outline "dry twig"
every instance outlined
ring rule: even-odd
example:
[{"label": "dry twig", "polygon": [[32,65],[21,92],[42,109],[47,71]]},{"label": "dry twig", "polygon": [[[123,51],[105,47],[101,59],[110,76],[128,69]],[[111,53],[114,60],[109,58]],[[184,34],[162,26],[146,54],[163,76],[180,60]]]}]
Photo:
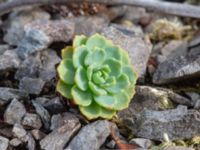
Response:
[{"label": "dry twig", "polygon": [[26,6],[35,5],[42,5],[61,4],[65,4],[74,2],[77,3],[87,2],[92,3],[99,3],[109,5],[121,5],[138,6],[150,9],[154,11],[159,11],[168,14],[187,17],[198,18],[200,19],[200,7],[196,6],[191,6],[193,5],[175,3],[165,2],[149,0],[16,0],[14,1],[2,3],[0,5],[0,15],[5,14],[5,13],[10,11],[13,9]]}]

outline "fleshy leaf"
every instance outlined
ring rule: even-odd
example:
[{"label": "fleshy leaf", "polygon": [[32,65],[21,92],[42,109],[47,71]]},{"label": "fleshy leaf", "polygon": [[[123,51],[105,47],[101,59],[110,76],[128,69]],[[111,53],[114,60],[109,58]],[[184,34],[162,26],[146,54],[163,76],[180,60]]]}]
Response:
[{"label": "fleshy leaf", "polygon": [[123,92],[121,92],[115,95],[116,101],[114,108],[116,110],[121,110],[127,108],[129,104],[130,100],[130,99],[128,95],[124,90]]},{"label": "fleshy leaf", "polygon": [[90,92],[91,91],[84,91],[80,90],[76,85],[74,87],[73,85],[72,91],[72,95],[74,102],[78,105],[85,106],[89,106],[92,102],[92,96]]},{"label": "fleshy leaf", "polygon": [[89,50],[93,50],[95,47],[102,48],[104,47],[106,42],[104,37],[99,35],[100,34],[96,34],[92,36],[87,40],[86,45],[86,46]]},{"label": "fleshy leaf", "polygon": [[92,79],[93,69],[93,65],[90,65],[87,69],[87,76],[89,81],[93,80]]},{"label": "fleshy leaf", "polygon": [[79,106],[79,108],[82,114],[88,119],[89,119],[89,120],[98,118],[101,112],[101,109],[99,105],[93,101],[90,105],[85,107],[83,106]]},{"label": "fleshy leaf", "polygon": [[84,62],[85,58],[88,53],[88,51],[86,47],[84,46],[79,46],[81,47],[77,47],[74,51],[73,56],[73,64],[75,68],[79,68],[78,67],[84,66]]},{"label": "fleshy leaf", "polygon": [[94,84],[93,82],[89,81],[89,85],[90,89],[94,94],[99,95],[106,95],[107,94],[106,90],[103,89]]},{"label": "fleshy leaf", "polygon": [[105,82],[105,80],[102,75],[102,72],[98,71],[99,72],[94,73],[92,77],[94,83],[99,84],[100,84]]},{"label": "fleshy leaf", "polygon": [[107,91],[111,93],[117,93],[121,91],[123,89],[124,89],[130,85],[130,83],[127,75],[124,74],[122,75],[117,79],[115,80],[117,81],[115,85],[111,86],[106,88]]},{"label": "fleshy leaf", "polygon": [[125,64],[130,65],[130,61],[127,51],[123,50],[120,48],[121,58],[123,64]]},{"label": "fleshy leaf", "polygon": [[116,114],[116,110],[112,110],[106,109],[105,108],[101,107],[101,112],[99,116],[103,118],[110,119]]},{"label": "fleshy leaf", "polygon": [[73,41],[73,47],[79,47],[77,46],[85,45],[87,40],[87,37],[83,35],[79,35],[75,36],[75,39]]},{"label": "fleshy leaf", "polygon": [[60,80],[59,80],[56,87],[56,91],[57,91],[63,96],[69,99],[72,99],[71,90],[73,85],[70,85],[66,84]]},{"label": "fleshy leaf", "polygon": [[107,45],[105,47],[106,54],[106,58],[115,58],[117,60],[121,60],[121,57],[119,48],[116,46],[112,45],[112,43],[108,42],[107,41]]},{"label": "fleshy leaf", "polygon": [[131,99],[135,93],[135,87],[133,86],[129,86],[131,87],[126,88],[126,90],[125,90],[128,95],[130,100],[131,100]]},{"label": "fleshy leaf", "polygon": [[85,65],[88,66],[92,64],[94,64],[99,65],[103,63],[105,57],[105,53],[102,49],[96,48],[95,49],[95,50],[89,52],[85,58]]},{"label": "fleshy leaf", "polygon": [[122,70],[120,61],[117,60],[113,58],[111,58],[107,59],[104,63],[104,65],[108,65],[110,69],[111,70],[110,75],[111,76],[119,77],[121,74]]},{"label": "fleshy leaf", "polygon": [[84,91],[87,90],[88,86],[88,82],[87,73],[85,69],[81,67],[80,67],[76,70],[75,77],[75,82],[78,87],[82,90]]},{"label": "fleshy leaf", "polygon": [[113,77],[108,78],[105,83],[104,83],[99,86],[106,88],[107,87],[114,86],[116,83],[117,82],[115,77],[111,76]]},{"label": "fleshy leaf", "polygon": [[127,65],[125,66],[123,66],[122,71],[124,73],[129,77],[129,80],[131,84],[135,84],[136,82],[137,77],[135,72],[134,72],[132,67]]},{"label": "fleshy leaf", "polygon": [[73,84],[74,82],[75,68],[74,70],[73,64],[71,59],[65,59],[63,60],[62,60],[57,69],[60,79],[67,84]]},{"label": "fleshy leaf", "polygon": [[106,108],[109,109],[113,109],[115,105],[116,101],[115,103],[116,100],[114,96],[112,95],[100,95],[98,96],[94,96],[94,99],[96,102],[97,103],[101,106]]},{"label": "fleshy leaf", "polygon": [[62,54],[61,52],[62,59],[72,59],[73,53],[73,47],[67,46],[69,47],[67,47],[63,49],[62,50]]}]

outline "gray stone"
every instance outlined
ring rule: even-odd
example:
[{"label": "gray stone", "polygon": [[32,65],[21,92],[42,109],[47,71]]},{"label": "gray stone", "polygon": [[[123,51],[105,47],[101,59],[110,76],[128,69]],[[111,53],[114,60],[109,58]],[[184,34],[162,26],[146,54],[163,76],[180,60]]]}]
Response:
[{"label": "gray stone", "polygon": [[41,131],[37,129],[35,129],[31,131],[32,134],[35,139],[36,140],[40,140],[42,139],[47,135]]},{"label": "gray stone", "polygon": [[12,124],[19,123],[20,124],[22,119],[26,112],[26,110],[23,104],[16,99],[13,99],[7,108],[4,114],[4,118],[5,122],[10,123],[8,124]]},{"label": "gray stone", "polygon": [[3,150],[7,150],[9,141],[8,139],[1,136],[0,137],[0,149]]},{"label": "gray stone", "polygon": [[17,69],[19,66],[21,62],[16,53],[14,50],[9,50],[5,51],[1,56],[0,54],[0,73],[1,71],[0,75],[1,74],[4,72],[11,70]]},{"label": "gray stone", "polygon": [[198,78],[200,74],[200,53],[198,54],[190,54],[172,57],[168,59],[159,65],[156,71],[153,76],[153,82],[156,84],[164,84],[176,82],[180,81],[184,81],[181,79],[185,79]]},{"label": "gray stone", "polygon": [[27,143],[26,148],[29,150],[35,150],[36,146],[35,140],[34,139],[30,133],[28,133],[23,139],[23,141]]},{"label": "gray stone", "polygon": [[42,127],[42,123],[39,116],[36,114],[26,113],[22,121],[22,125],[23,125],[30,128],[39,129]]},{"label": "gray stone", "polygon": [[191,99],[192,106],[196,109],[199,109],[200,107],[200,95],[198,93],[192,92],[186,92],[186,95],[190,97],[189,98]]},{"label": "gray stone", "polygon": [[142,148],[146,149],[150,148],[153,144],[151,140],[142,138],[133,138],[135,139],[131,139],[130,143],[133,144],[135,144]]},{"label": "gray stone", "polygon": [[67,42],[71,40],[74,34],[74,25],[72,22],[65,20],[46,21],[42,20],[43,21],[36,21],[29,24],[25,27],[25,35],[21,42],[18,46],[17,50],[17,54],[21,57],[20,58],[24,59],[29,56],[29,55],[39,51],[41,51],[45,49],[53,42]]},{"label": "gray stone", "polygon": [[13,127],[12,133],[13,131],[14,136],[20,139],[21,139],[26,136],[27,133],[26,130],[23,128],[24,127],[19,124],[15,124]]},{"label": "gray stone", "polygon": [[74,115],[70,113],[66,112],[62,114],[53,115],[51,119],[51,128],[49,129],[54,130],[62,126],[67,123],[73,122],[77,122],[79,121],[77,117]]},{"label": "gray stone", "polygon": [[149,41],[147,40],[143,40],[142,37],[139,37],[135,36],[134,30],[128,30],[124,27],[117,25],[112,25],[103,29],[102,34],[106,36],[109,39],[113,41],[113,43],[120,46],[128,52],[131,59],[133,65],[137,72],[139,77],[141,77],[145,75],[147,62],[149,58],[149,56],[151,52],[151,45]]},{"label": "gray stone", "polygon": [[28,94],[24,91],[23,91],[16,89],[8,88],[4,87],[0,87],[0,106],[5,104],[11,100],[14,99],[28,99]]},{"label": "gray stone", "polygon": [[5,25],[4,30],[6,34],[5,33],[4,40],[6,42],[10,44],[8,45],[18,45],[22,39],[24,35],[24,26],[29,23],[35,20],[48,20],[50,17],[50,15],[46,12],[40,9],[36,8],[37,9],[33,8],[35,9],[31,9],[14,12],[10,14],[8,20],[6,21],[4,25]]},{"label": "gray stone", "polygon": [[94,150],[98,150],[100,147],[105,141],[108,136],[109,136],[110,132],[110,124],[108,121],[104,120],[100,121],[97,121],[90,124],[89,124],[81,129],[78,134],[78,135],[75,136],[69,144],[66,150],[70,149],[71,150],[78,150],[76,149],[83,150],[89,150],[87,149]]},{"label": "gray stone", "polygon": [[143,86],[136,86],[136,93],[132,100],[131,101],[128,108],[124,110],[118,112],[118,115],[119,117],[124,123],[126,125],[131,129],[134,130],[136,118],[136,116],[142,112],[146,109],[151,110],[163,110],[167,109],[174,108],[172,101],[173,102],[180,104],[182,104],[190,106],[192,106],[191,101],[188,99],[175,93],[168,89],[155,87]]},{"label": "gray stone", "polygon": [[7,50],[9,50],[9,45],[5,45],[7,44],[3,45],[0,45],[0,55],[1,55]]},{"label": "gray stone", "polygon": [[[47,150],[63,150],[65,146],[68,142],[74,135],[79,129],[81,126],[79,122],[75,119],[76,120],[72,120],[66,123],[62,126],[53,131],[49,134],[43,139],[40,141],[40,145],[42,149]],[[80,147],[79,148],[80,150]]]},{"label": "gray stone", "polygon": [[157,56],[158,63],[161,63],[168,59],[172,57],[179,56],[187,53],[188,48],[188,44],[187,41],[183,41],[173,40],[171,41],[162,48],[160,52],[161,54]]},{"label": "gray stone", "polygon": [[163,141],[164,140],[163,135],[165,133],[168,135],[170,140],[184,139],[188,139],[200,134],[200,125],[199,127],[200,121],[200,113],[197,111],[192,109],[188,110],[186,106],[180,106],[175,109],[163,111],[155,111],[147,110],[143,111],[140,115],[137,116],[137,119],[134,133],[137,137],[141,137],[145,138],[159,141]]},{"label": "gray stone", "polygon": [[32,101],[33,105],[35,108],[37,113],[40,117],[44,125],[45,129],[49,129],[50,125],[50,120],[51,118],[48,111],[40,104],[34,101]]},{"label": "gray stone", "polygon": [[189,44],[189,47],[194,47],[198,45],[200,45],[200,34],[199,34],[191,40]]},{"label": "gray stone", "polygon": [[187,148],[182,146],[169,146],[169,147],[162,149],[165,150],[196,150],[192,148],[187,147],[189,148]]},{"label": "gray stone", "polygon": [[22,144],[22,141],[17,138],[13,138],[15,139],[10,140],[9,144],[13,147],[17,147]]},{"label": "gray stone", "polygon": [[60,59],[57,55],[55,51],[46,49],[48,50],[46,50],[42,51],[30,56],[24,60],[22,64],[19,68],[15,75],[15,78],[19,80],[20,80],[24,77],[36,78],[40,78],[44,81],[49,81],[56,76],[56,71],[55,66],[58,62],[59,64]]},{"label": "gray stone", "polygon": [[40,94],[42,90],[45,83],[42,79],[38,78],[33,78],[25,77],[21,79],[19,85],[19,89],[22,90],[23,90],[30,94],[36,94],[36,95]]},{"label": "gray stone", "polygon": [[60,97],[56,97],[49,99],[44,97],[41,97],[34,99],[43,106],[52,114],[56,114],[61,113],[65,111],[65,108],[61,101]]},{"label": "gray stone", "polygon": [[94,34],[101,31],[102,29],[103,28],[107,26],[108,24],[108,19],[102,16],[83,16],[81,17],[77,17],[70,19],[69,20],[75,23],[75,35],[78,35],[83,34],[87,36]]}]

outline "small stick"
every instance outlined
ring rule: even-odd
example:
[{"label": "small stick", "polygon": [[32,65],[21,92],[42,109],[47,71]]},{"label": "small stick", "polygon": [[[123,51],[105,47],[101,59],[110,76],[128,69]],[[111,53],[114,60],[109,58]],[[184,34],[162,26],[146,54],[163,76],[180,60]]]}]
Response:
[{"label": "small stick", "polygon": [[157,1],[149,0],[16,0],[14,1],[1,3],[0,6],[0,15],[2,15],[16,8],[28,6],[33,5],[39,6],[42,5],[63,4],[76,3],[81,3],[85,2],[92,3],[98,3],[108,5],[122,5],[137,6],[142,7],[156,11],[162,12],[168,14],[180,16],[196,18],[200,19],[200,7],[187,4],[174,3]]}]

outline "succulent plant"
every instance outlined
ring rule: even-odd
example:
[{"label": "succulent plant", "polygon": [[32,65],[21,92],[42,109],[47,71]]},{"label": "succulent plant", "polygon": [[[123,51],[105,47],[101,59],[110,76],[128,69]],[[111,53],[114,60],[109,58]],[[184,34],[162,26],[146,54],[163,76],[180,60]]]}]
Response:
[{"label": "succulent plant", "polygon": [[67,47],[62,50],[62,60],[59,65],[57,69],[59,77],[60,78],[57,84],[57,91],[63,96],[70,100],[74,103],[79,106],[80,112],[88,119],[94,119],[99,117],[104,118],[111,119],[115,115],[117,110],[121,110],[127,108],[134,94],[135,90],[135,85],[137,77],[135,72],[133,69],[129,58],[127,52],[118,46],[115,45],[110,41],[100,34],[96,34],[88,38],[82,35],[75,37],[72,47]]}]

